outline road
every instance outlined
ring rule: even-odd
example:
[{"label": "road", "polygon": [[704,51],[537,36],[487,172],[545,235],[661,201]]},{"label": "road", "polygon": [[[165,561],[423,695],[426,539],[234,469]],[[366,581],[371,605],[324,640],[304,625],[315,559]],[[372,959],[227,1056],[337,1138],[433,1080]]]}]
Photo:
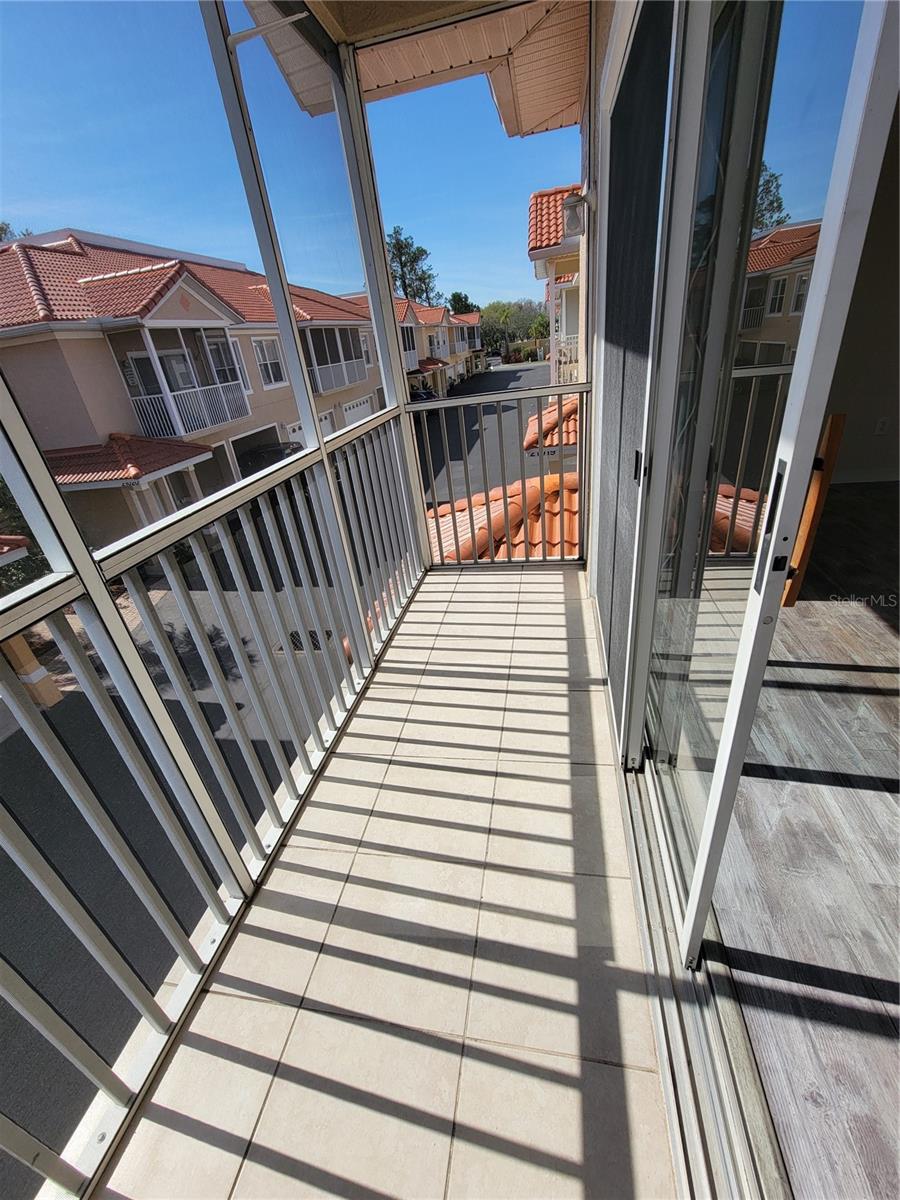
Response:
[{"label": "road", "polygon": [[[440,503],[463,498],[466,494],[466,466],[471,490],[475,494],[539,474],[537,451],[524,452],[522,446],[529,418],[548,402],[545,397],[525,400],[475,406],[462,403],[458,409],[434,410],[427,414],[428,441],[430,469],[425,447],[422,412],[416,418],[417,440],[426,498]],[[502,366],[474,376],[454,389],[450,399],[463,401],[467,397],[549,385],[549,364]],[[558,455],[548,451],[545,455],[545,472],[558,471]],[[429,486],[430,471],[434,476],[434,497]],[[484,434],[483,463],[481,429]],[[477,419],[481,409],[481,428]]]}]

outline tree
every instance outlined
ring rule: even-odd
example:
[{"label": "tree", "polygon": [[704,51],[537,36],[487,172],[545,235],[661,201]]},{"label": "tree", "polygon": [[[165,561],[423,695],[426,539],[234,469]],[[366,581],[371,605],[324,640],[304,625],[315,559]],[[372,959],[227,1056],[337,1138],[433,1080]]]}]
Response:
[{"label": "tree", "polygon": [[455,314],[464,314],[478,311],[477,305],[473,303],[467,293],[455,291],[450,294],[448,301],[451,311]]},{"label": "tree", "polygon": [[394,288],[403,296],[411,300],[430,305],[441,305],[444,299],[437,286],[437,278],[429,263],[429,252],[423,247],[416,244],[413,238],[405,234],[401,226],[394,226],[387,238],[389,262]]},{"label": "tree", "polygon": [[546,313],[540,313],[533,321],[529,329],[529,336],[536,341],[549,337],[550,328],[549,323],[549,319]]},{"label": "tree", "polygon": [[759,232],[782,226],[790,220],[790,214],[785,211],[781,191],[781,174],[773,172],[763,160],[759,179],[754,217],[754,230]]},{"label": "tree", "polygon": [[27,237],[32,235],[32,231],[28,228],[24,228],[18,231],[15,230],[10,222],[0,220],[0,242],[5,242],[14,240],[18,238]]},{"label": "tree", "polygon": [[483,340],[488,349],[508,351],[510,341],[523,340],[533,335],[529,332],[534,322],[542,317],[546,318],[543,305],[529,298],[510,301],[492,301],[481,309],[482,317],[481,321]]}]

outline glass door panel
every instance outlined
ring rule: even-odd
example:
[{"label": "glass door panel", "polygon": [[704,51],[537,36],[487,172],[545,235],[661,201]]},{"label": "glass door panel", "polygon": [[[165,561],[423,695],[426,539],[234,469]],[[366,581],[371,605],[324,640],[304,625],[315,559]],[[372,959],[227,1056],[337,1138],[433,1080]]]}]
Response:
[{"label": "glass door panel", "polygon": [[[772,478],[813,264],[850,65],[850,53],[809,56],[804,46],[828,44],[829,6],[789,0],[783,7],[775,50],[772,32],[759,44],[772,46],[760,60],[758,72],[762,80],[751,141],[763,158],[757,189],[745,206],[737,238],[723,237],[731,166],[752,29],[761,6],[724,5],[719,11],[713,29],[705,104],[703,145],[695,207],[691,272],[683,322],[681,370],[677,397],[652,644],[645,733],[682,886],[691,880],[717,759],[724,754],[723,723],[756,562],[765,530]],[[785,301],[778,312],[769,313],[772,280],[785,279]],[[818,110],[828,126],[814,134],[803,113]],[[766,60],[775,54],[770,100],[765,94]],[[724,299],[729,315],[717,341],[714,327]],[[716,289],[729,271],[734,275],[730,296]]]},{"label": "glass door panel", "polygon": [[709,711],[716,694],[716,682],[710,677],[721,669],[726,635],[717,607],[704,588],[704,557],[701,540],[711,482],[710,437],[716,422],[716,394],[709,384],[708,357],[719,349],[709,345],[710,314],[718,268],[720,281],[727,264],[720,262],[718,242],[725,192],[726,169],[745,9],[737,3],[722,7],[713,26],[704,113],[702,146],[694,213],[691,267],[683,321],[680,377],[676,399],[663,550],[651,652],[647,721],[648,744],[663,787],[673,840],[685,875],[689,879],[697,831],[702,820],[717,743],[717,727]]}]

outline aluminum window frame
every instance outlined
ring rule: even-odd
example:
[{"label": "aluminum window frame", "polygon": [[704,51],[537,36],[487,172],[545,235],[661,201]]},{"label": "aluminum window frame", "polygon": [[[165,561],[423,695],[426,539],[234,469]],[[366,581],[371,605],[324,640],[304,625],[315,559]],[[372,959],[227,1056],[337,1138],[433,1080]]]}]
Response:
[{"label": "aluminum window frame", "polygon": [[[286,375],[282,348],[277,334],[270,336],[256,336],[251,339],[263,390],[271,390],[275,388],[287,386],[288,382]],[[276,362],[282,374],[281,380],[267,382],[265,368],[270,368]],[[275,358],[261,358],[259,348],[268,343],[275,347]]]}]

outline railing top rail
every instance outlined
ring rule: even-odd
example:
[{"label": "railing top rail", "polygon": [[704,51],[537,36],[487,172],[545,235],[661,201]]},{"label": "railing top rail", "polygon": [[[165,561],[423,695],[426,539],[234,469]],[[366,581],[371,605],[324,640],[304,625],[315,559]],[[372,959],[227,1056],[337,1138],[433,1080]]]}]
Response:
[{"label": "railing top rail", "polygon": [[212,522],[225,516],[279,484],[301,473],[323,459],[318,447],[299,451],[297,455],[266,468],[255,475],[239,481],[105,547],[93,555],[105,577],[111,579],[200,530]]},{"label": "railing top rail", "polygon": [[745,367],[733,367],[732,372],[732,378],[747,378],[790,374],[793,369],[793,364],[779,364],[775,365],[753,365]]},{"label": "railing top rail", "polygon": [[393,418],[399,416],[399,409],[395,406],[391,406],[376,413],[345,428],[328,435],[324,439],[324,445],[327,451],[331,452],[351,442],[386,423]]},{"label": "railing top rail", "polygon": [[515,402],[521,399],[532,399],[567,394],[586,394],[592,392],[592,384],[583,382],[577,383],[557,384],[531,388],[488,393],[480,395],[454,396],[435,400],[417,401],[413,402],[410,407],[411,412],[470,406],[493,405],[499,403]]}]

